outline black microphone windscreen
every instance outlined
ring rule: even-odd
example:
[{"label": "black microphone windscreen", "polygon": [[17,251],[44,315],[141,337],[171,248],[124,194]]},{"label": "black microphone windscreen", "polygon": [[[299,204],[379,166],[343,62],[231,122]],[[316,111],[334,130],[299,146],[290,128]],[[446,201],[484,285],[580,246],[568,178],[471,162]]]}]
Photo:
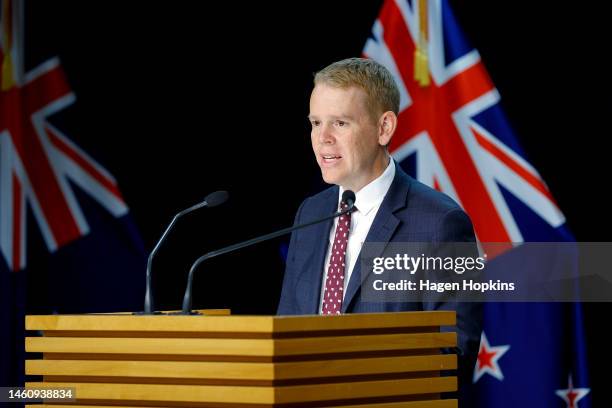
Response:
[{"label": "black microphone windscreen", "polygon": [[214,207],[224,203],[224,202],[228,200],[229,196],[228,192],[226,191],[217,191],[208,195],[205,199],[206,202],[208,207]]},{"label": "black microphone windscreen", "polygon": [[356,198],[354,192],[350,190],[345,190],[342,195],[342,202],[346,202],[349,207],[352,207],[355,203]]}]

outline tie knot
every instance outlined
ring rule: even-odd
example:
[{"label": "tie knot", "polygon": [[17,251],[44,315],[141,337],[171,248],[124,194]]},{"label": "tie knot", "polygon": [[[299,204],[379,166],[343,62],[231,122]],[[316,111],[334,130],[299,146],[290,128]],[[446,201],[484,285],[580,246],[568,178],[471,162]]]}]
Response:
[{"label": "tie knot", "polygon": [[342,211],[347,209],[348,208],[348,204],[344,201],[343,200],[340,204],[340,210]]}]

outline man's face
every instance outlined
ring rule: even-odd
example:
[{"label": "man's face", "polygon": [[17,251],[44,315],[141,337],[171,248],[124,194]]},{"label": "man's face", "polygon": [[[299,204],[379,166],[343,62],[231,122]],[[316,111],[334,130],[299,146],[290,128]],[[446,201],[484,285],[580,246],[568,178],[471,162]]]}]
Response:
[{"label": "man's face", "polygon": [[388,164],[386,150],[379,142],[379,126],[372,117],[367,107],[367,96],[364,90],[355,86],[344,89],[317,83],[311,95],[309,119],[312,125],[311,140],[316,159],[321,169],[323,179],[326,183],[340,185],[347,189],[358,191],[381,174]]}]

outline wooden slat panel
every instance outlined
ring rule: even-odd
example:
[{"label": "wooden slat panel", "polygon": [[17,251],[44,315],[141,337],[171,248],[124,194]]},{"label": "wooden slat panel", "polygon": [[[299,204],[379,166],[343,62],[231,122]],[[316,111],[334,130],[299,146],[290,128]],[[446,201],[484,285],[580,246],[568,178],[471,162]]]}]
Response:
[{"label": "wooden slat panel", "polygon": [[273,317],[269,316],[178,316],[168,316],[144,315],[140,316],[124,315],[112,315],[50,315],[38,316],[34,315],[26,316],[26,330],[41,330],[45,331],[54,330],[81,331],[85,330],[110,331],[198,331],[223,332],[271,332],[273,327]]},{"label": "wooden slat panel", "polygon": [[[353,405],[328,405],[324,408],[458,408],[457,400],[438,400],[436,401],[413,401],[403,402],[381,403],[377,403]],[[93,405],[49,405],[44,404],[40,405],[26,405],[26,408],[91,408]],[[117,406],[112,406],[106,405],[102,406],[95,405],[100,408],[117,408]],[[139,408],[161,408],[159,407],[151,407],[139,406]]]},{"label": "wooden slat panel", "polygon": [[445,333],[427,333],[403,334],[352,336],[324,337],[316,338],[303,338],[275,340],[275,355],[295,355],[340,353],[364,351],[400,350],[451,347],[456,345],[456,333],[452,332]]},{"label": "wooden slat panel", "polygon": [[[33,360],[27,362],[27,374],[44,375],[49,386],[77,386],[77,396],[94,405],[125,404],[116,398],[127,398],[140,405],[207,406],[269,407],[279,403],[311,402],[313,406],[332,405],[345,408],[398,408],[402,407],[445,408],[456,407],[455,400],[415,401],[438,398],[438,393],[457,390],[456,377],[438,377],[437,371],[457,368],[456,355],[439,355],[437,349],[456,345],[456,333],[438,333],[438,326],[455,324],[454,312],[403,312],[330,316],[134,316],[127,314],[112,314],[57,316],[27,316],[27,330],[43,330],[48,337],[26,338],[26,351],[42,352],[59,360]],[[356,403],[371,397],[389,397],[384,401],[404,399],[411,402]],[[215,385],[224,381],[235,385]],[[93,382],[82,383],[85,376]],[[103,381],[117,381],[113,385]]]},{"label": "wooden slat panel", "polygon": [[135,316],[124,314],[74,315],[64,315],[26,316],[26,330],[56,330],[77,331],[81,330],[120,331],[190,331],[276,333],[339,330],[368,329],[398,327],[428,327],[455,324],[455,313],[450,311],[433,311],[429,312],[406,312],[390,313],[350,314],[335,316],[218,316]]},{"label": "wooden slat panel", "polygon": [[338,399],[361,398],[387,396],[396,396],[414,394],[450,392],[457,390],[457,377],[435,377],[431,378],[402,379],[324,384],[300,385],[282,387],[277,387],[276,403],[306,402]]},{"label": "wooden slat panel", "polygon": [[146,354],[171,355],[234,355],[257,356],[272,356],[274,352],[273,339],[225,339],[221,341],[217,339],[180,339],[132,338],[74,338],[52,337],[27,337],[26,342],[26,352],[35,352],[86,353]]},{"label": "wooden slat panel", "polygon": [[26,360],[26,375],[83,376],[169,378],[207,379],[276,380],[314,378],[357,375],[448,370],[457,369],[457,355],[430,355],[422,356],[372,358],[362,358],[316,361],[272,363],[212,362],[134,361],[46,360]]},{"label": "wooden slat panel", "polygon": [[280,363],[276,363],[275,379],[286,379],[343,376],[388,373],[403,373],[429,371],[450,370],[457,368],[457,355],[428,355],[426,356],[390,357],[378,358],[357,358],[337,360]]},{"label": "wooden slat panel", "polygon": [[[231,315],[231,309],[195,309],[194,312],[197,312],[203,315],[216,316],[226,316]],[[141,315],[134,315],[134,312],[106,312],[102,313],[91,313],[87,315],[122,315],[143,316]],[[160,313],[172,314],[176,314],[183,311],[179,310],[165,310]]]},{"label": "wooden slat panel", "polygon": [[74,387],[78,400],[97,399],[115,400],[204,402],[219,403],[253,403],[265,404],[322,401],[340,399],[353,399],[373,397],[408,395],[418,393],[436,393],[453,391],[457,390],[457,382],[455,377],[434,377],[436,378],[390,380],[291,386],[280,387],[210,386],[205,385],[199,386],[143,384],[64,383],[26,383],[27,387],[39,387],[52,385],[58,387]]},{"label": "wooden slat panel", "polygon": [[33,383],[26,383],[26,387],[32,388],[46,386],[53,386],[58,388],[73,387],[77,399],[84,402],[88,399],[126,401],[209,402],[274,404],[274,389],[270,387],[200,386],[174,385],[128,384],[82,383],[31,382]]},{"label": "wooden slat panel", "polygon": [[372,407],[381,408],[457,408],[458,404],[457,400],[438,400],[436,401],[414,401],[404,402],[382,403],[365,404],[353,405],[331,406],[325,408],[368,408]]},{"label": "wooden slat panel", "polygon": [[456,313],[452,311],[424,311],[422,312],[369,313],[336,315],[324,316],[325,317],[312,315],[306,316],[279,316],[274,319],[274,332],[303,332],[325,330],[347,330],[369,328],[416,327],[445,326],[454,326],[456,323]]},{"label": "wooden slat panel", "polygon": [[[110,361],[66,360],[27,360],[25,368],[26,375],[33,375],[98,376],[137,377],[160,378],[202,378],[235,379],[274,380],[274,367],[272,363],[211,362],[185,362],[163,361]],[[82,381],[88,381],[84,377]]]},{"label": "wooden slat panel", "polygon": [[165,355],[171,354],[184,355],[233,355],[256,356],[280,356],[343,353],[363,351],[400,350],[451,347],[456,345],[456,332],[430,333],[327,337],[286,339],[224,339],[220,341],[216,339],[196,338],[181,339],[131,338],[90,338],[26,337],[26,352],[79,353],[156,354]]}]

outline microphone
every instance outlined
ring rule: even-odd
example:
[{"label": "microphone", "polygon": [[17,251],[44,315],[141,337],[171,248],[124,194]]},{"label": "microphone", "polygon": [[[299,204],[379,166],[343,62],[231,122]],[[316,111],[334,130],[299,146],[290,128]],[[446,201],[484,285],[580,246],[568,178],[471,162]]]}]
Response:
[{"label": "microphone", "polygon": [[214,251],[208,253],[198,258],[192,265],[189,271],[187,284],[184,296],[181,314],[187,315],[192,314],[199,314],[196,312],[192,312],[192,293],[193,277],[195,269],[205,260],[263,242],[292,232],[296,230],[300,229],[329,220],[354,211],[355,197],[355,193],[350,190],[343,191],[342,201],[347,203],[348,207],[344,210],[336,212],[333,214],[320,219],[290,227],[261,236]]},{"label": "microphone", "polygon": [[348,206],[351,210],[351,212],[353,208],[356,200],[356,197],[354,192],[350,190],[345,190],[342,195],[342,202],[346,202]]},{"label": "microphone", "polygon": [[206,196],[205,200],[188,208],[181,211],[175,215],[150,254],[147,261],[146,276],[146,287],[144,303],[144,314],[148,315],[155,314],[152,290],[151,277],[151,269],[152,261],[160,246],[167,236],[169,232],[174,226],[176,222],[180,217],[203,207],[214,207],[224,203],[228,199],[229,195],[227,191],[217,191]]}]

